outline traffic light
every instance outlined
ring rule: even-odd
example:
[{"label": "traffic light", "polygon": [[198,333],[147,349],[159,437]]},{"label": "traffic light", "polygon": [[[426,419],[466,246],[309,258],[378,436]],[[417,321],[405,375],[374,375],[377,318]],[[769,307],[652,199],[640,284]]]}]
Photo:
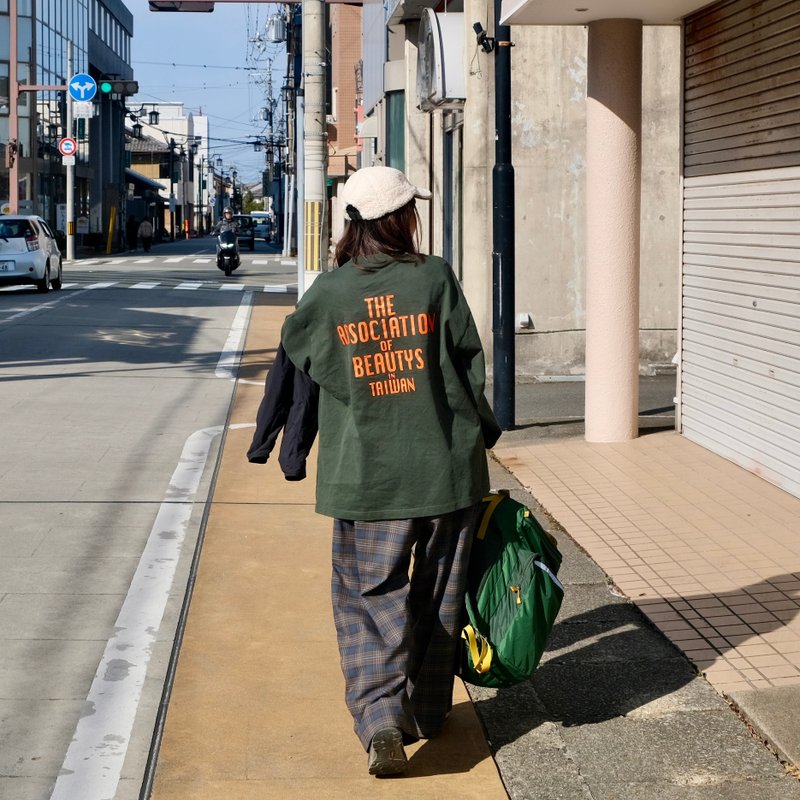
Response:
[{"label": "traffic light", "polygon": [[107,95],[118,95],[127,96],[137,94],[139,90],[138,82],[134,80],[126,80],[108,77],[103,77],[98,80],[98,87],[100,94]]}]

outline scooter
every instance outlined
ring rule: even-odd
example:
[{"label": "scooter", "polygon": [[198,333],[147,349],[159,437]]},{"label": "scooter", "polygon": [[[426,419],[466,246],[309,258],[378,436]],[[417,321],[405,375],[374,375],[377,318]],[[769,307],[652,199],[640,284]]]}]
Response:
[{"label": "scooter", "polygon": [[218,234],[216,249],[216,265],[219,269],[223,270],[226,276],[230,276],[233,271],[240,265],[240,256],[237,237],[234,231],[230,230],[223,230]]}]

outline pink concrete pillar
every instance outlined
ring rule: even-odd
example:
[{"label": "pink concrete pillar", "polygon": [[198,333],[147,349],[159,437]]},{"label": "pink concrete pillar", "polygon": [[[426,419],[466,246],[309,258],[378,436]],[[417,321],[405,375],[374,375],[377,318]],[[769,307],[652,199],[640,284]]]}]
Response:
[{"label": "pink concrete pillar", "polygon": [[641,151],[642,21],[629,19],[613,19],[589,23],[587,103],[587,139],[586,350],[586,440],[592,442],[615,442],[633,439],[638,435],[639,278]]}]

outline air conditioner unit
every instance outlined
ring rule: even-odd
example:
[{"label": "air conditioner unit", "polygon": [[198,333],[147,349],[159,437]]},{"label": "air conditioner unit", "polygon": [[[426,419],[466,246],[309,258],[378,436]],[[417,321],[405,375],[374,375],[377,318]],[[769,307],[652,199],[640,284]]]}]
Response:
[{"label": "air conditioner unit", "polygon": [[448,13],[438,14],[429,8],[425,8],[420,19],[417,64],[417,106],[426,112],[438,108],[457,108],[463,106],[466,94],[466,86],[464,70],[464,13]]}]

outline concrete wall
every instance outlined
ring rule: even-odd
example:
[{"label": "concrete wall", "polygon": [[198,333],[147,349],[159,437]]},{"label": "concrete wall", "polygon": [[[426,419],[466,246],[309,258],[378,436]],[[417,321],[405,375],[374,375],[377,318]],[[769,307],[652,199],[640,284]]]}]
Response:
[{"label": "concrete wall", "polygon": [[[531,315],[535,328],[517,335],[517,373],[524,376],[584,373],[585,330],[585,265],[586,29],[582,27],[512,27],[512,128],[516,191],[516,311]],[[679,114],[680,28],[674,27],[644,28],[641,313],[641,370],[646,372],[670,361],[676,350],[680,224]],[[485,5],[469,0],[464,3],[468,28],[465,63],[468,97],[464,114],[464,287],[491,361],[492,291],[491,172],[494,159],[493,55],[474,54],[472,22],[479,21],[490,31]]]}]

